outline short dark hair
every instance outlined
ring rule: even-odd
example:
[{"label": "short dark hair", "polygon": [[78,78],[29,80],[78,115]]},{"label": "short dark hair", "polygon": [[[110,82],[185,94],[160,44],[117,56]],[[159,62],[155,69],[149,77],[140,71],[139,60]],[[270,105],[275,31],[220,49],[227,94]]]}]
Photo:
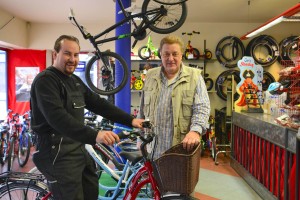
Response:
[{"label": "short dark hair", "polygon": [[79,40],[74,36],[68,35],[61,35],[55,42],[54,46],[54,50],[57,52],[59,52],[61,48],[61,41],[66,40],[68,40],[76,42],[80,48]]}]

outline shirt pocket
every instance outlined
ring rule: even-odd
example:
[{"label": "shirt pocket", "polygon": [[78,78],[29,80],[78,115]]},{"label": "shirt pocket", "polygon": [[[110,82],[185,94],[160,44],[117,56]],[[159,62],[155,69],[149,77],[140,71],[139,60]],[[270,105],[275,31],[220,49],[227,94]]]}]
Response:
[{"label": "shirt pocket", "polygon": [[191,90],[184,90],[183,92],[182,105],[182,109],[183,117],[191,117],[193,112],[193,108],[194,92]]}]

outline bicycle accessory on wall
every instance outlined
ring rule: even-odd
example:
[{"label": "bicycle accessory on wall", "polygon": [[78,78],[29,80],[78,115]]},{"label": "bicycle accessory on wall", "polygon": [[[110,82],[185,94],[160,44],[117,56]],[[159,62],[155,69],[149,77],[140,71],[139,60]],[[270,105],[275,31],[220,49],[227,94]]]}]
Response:
[{"label": "bicycle accessory on wall", "polygon": [[[232,90],[233,81],[235,82],[234,86],[235,85],[241,81],[239,74],[240,72],[237,70],[228,70],[223,72],[217,77],[215,84],[215,88],[217,92],[217,95],[222,99],[226,101],[227,99],[227,92]],[[239,94],[236,92],[235,91],[234,97],[234,101],[235,101],[239,98]],[[232,79],[232,75],[234,76],[234,80],[230,80]]]},{"label": "bicycle accessory on wall", "polygon": [[259,64],[263,67],[269,66],[273,64],[277,59],[279,55],[279,46],[275,39],[272,37],[268,35],[262,35],[254,38],[250,41],[246,48],[246,55],[254,58],[255,63]]},{"label": "bicycle accessory on wall", "polygon": [[216,51],[215,52],[217,59],[219,62],[219,63],[228,68],[233,68],[237,66],[237,62],[244,56],[245,52],[245,48],[241,40],[238,38],[234,36],[226,36],[219,41],[216,47]]}]

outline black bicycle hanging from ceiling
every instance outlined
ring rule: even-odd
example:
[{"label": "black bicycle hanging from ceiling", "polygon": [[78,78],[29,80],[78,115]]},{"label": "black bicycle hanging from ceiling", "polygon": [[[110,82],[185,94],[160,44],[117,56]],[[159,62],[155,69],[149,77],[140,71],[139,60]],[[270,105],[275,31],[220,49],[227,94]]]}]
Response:
[{"label": "black bicycle hanging from ceiling", "polygon": [[256,64],[259,64],[263,67],[269,66],[276,62],[277,59],[279,55],[279,46],[275,39],[272,37],[268,35],[262,35],[254,38],[249,42],[246,48],[246,55],[249,56],[253,57],[254,60]]},{"label": "black bicycle hanging from ceiling", "polygon": [[[94,55],[88,62],[86,66],[85,75],[86,81],[89,87],[95,92],[102,95],[111,95],[116,93],[122,89],[126,85],[129,75],[127,63],[120,55],[109,51],[101,51],[98,46],[104,43],[130,37],[136,38],[132,45],[132,49],[136,45],[137,41],[145,39],[147,35],[146,30],[149,29],[154,32],[161,34],[168,34],[175,31],[181,27],[185,21],[187,16],[187,9],[186,0],[144,0],[142,6],[141,13],[134,14],[130,11],[126,11],[121,0],[115,1],[118,3],[121,9],[121,14],[124,14],[124,19],[111,26],[98,34],[94,35],[90,33],[81,25],[77,22],[72,9],[69,18],[80,31],[85,39],[90,41],[94,48]],[[100,39],[103,36],[107,36],[107,34],[126,23],[130,23],[134,26],[131,32],[111,37],[107,37]],[[115,76],[114,66],[118,66],[118,73],[120,80],[115,81],[114,74]],[[106,84],[113,87],[104,87],[102,79],[110,80],[111,84]]]},{"label": "black bicycle hanging from ceiling", "polygon": [[219,41],[216,47],[216,52],[215,50],[216,57],[219,62],[219,63],[228,68],[232,68],[237,67],[237,65],[238,61],[242,59],[242,58],[245,54],[245,48],[241,40],[238,38],[234,36],[226,36]]}]

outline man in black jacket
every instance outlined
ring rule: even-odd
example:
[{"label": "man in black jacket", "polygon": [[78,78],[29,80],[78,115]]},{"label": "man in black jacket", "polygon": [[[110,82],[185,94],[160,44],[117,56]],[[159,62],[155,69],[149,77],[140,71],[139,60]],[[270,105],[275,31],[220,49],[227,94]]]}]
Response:
[{"label": "man in black jacket", "polygon": [[52,66],[43,71],[36,76],[32,85],[31,92],[32,129],[38,136],[37,146],[38,150],[33,156],[33,160],[37,167],[46,177],[51,191],[55,199],[60,200],[84,200],[96,200],[98,195],[98,178],[95,172],[95,165],[85,149],[84,144],[88,144],[103,143],[107,145],[111,145],[119,141],[118,135],[110,131],[98,131],[89,127],[84,125],[84,110],[85,108],[110,120],[129,126],[141,128],[142,119],[135,119],[129,114],[118,108],[90,90],[77,76],[73,74],[78,64],[79,60],[80,47],[78,39],[72,36],[66,35],[62,35],[56,40],[53,55],[54,62]]}]

